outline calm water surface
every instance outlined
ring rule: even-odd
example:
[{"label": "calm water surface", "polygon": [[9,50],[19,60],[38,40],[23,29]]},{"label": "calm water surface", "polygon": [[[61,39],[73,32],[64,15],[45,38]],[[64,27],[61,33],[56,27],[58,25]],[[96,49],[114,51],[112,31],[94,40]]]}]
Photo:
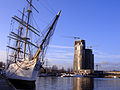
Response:
[{"label": "calm water surface", "polygon": [[84,78],[76,77],[78,78],[73,77],[75,78],[71,77],[41,77],[37,79],[36,86],[36,90],[120,90],[120,79],[106,78]]}]

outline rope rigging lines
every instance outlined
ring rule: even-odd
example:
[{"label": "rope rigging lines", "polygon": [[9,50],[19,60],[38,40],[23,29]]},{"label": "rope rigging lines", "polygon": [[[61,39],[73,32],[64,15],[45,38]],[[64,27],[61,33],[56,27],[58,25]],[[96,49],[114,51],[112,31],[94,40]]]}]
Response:
[{"label": "rope rigging lines", "polygon": [[[52,14],[54,14],[52,15],[56,14],[56,12],[46,0],[43,0],[45,2],[41,2],[43,1],[41,0],[39,0],[38,3],[39,7],[42,6],[48,11]],[[46,4],[45,5],[45,3],[46,3]]]}]

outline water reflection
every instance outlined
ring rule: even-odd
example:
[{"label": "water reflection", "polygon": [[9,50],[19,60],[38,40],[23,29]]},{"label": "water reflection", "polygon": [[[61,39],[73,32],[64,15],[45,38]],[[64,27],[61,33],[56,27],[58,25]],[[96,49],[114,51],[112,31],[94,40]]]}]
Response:
[{"label": "water reflection", "polygon": [[36,86],[36,90],[73,90],[73,78],[69,77],[70,78],[65,77],[67,78],[57,77],[41,77],[37,79]]},{"label": "water reflection", "polygon": [[120,90],[120,79],[106,78],[88,78],[82,77],[84,78],[76,77],[78,78],[74,77],[41,77],[37,79],[36,86],[36,90]]},{"label": "water reflection", "polygon": [[92,78],[83,78],[77,77],[79,78],[73,78],[73,90],[93,90],[94,88],[94,79]]},{"label": "water reflection", "polygon": [[60,77],[42,77],[38,78],[38,79],[36,83],[36,90],[93,90],[94,86],[94,80],[91,78],[82,78],[76,77],[78,78],[68,77],[62,77],[64,78]]}]

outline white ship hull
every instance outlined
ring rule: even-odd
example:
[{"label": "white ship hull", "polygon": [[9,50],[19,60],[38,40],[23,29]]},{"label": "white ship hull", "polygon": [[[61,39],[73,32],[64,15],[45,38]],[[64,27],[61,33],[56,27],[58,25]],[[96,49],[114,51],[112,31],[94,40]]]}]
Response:
[{"label": "white ship hull", "polygon": [[38,71],[33,69],[36,69],[34,68],[36,63],[36,60],[30,60],[32,61],[26,60],[25,60],[21,62],[18,61],[17,63],[10,64],[8,69],[6,71],[6,77],[9,78],[14,79],[29,80],[36,80],[37,74]]},{"label": "white ship hull", "polygon": [[32,90],[30,89],[34,90],[35,88],[35,83],[38,71],[36,70],[34,69],[36,69],[35,64],[36,66],[36,60],[30,60],[32,61],[26,60],[25,61],[19,62],[19,61],[16,63],[10,64],[8,69],[6,71],[6,77],[15,87],[16,88],[21,89],[25,89]]}]

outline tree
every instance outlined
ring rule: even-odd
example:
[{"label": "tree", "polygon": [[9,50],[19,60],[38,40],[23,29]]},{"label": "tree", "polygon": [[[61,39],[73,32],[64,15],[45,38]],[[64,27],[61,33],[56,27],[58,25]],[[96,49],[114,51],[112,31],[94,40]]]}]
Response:
[{"label": "tree", "polygon": [[0,68],[3,67],[5,67],[5,63],[1,62],[0,63]]},{"label": "tree", "polygon": [[0,67],[4,66],[3,65],[3,62],[0,62]]},{"label": "tree", "polygon": [[53,65],[52,68],[52,72],[57,72],[58,68],[56,65]]},{"label": "tree", "polygon": [[68,73],[72,73],[73,71],[73,69],[72,68],[68,68],[67,71]]}]

